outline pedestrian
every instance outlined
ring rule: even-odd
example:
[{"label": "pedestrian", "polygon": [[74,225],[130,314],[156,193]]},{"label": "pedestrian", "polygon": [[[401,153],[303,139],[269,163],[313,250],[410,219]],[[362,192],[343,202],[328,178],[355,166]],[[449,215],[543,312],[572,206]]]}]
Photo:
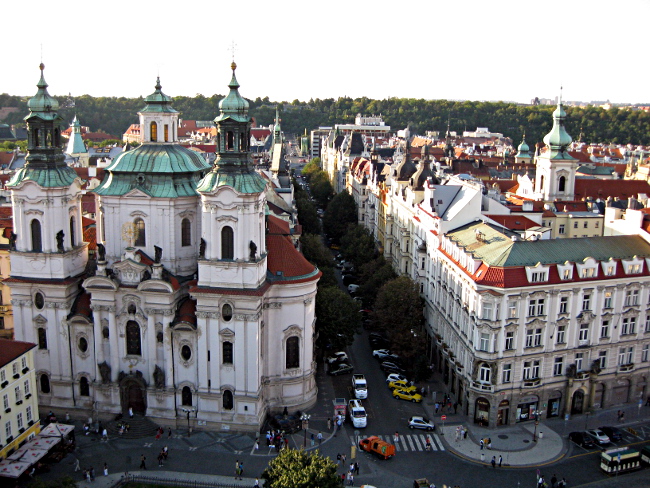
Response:
[{"label": "pedestrian", "polygon": [[483,450],[484,448],[484,441],[481,437],[480,442],[480,450]]},{"label": "pedestrian", "polygon": [[435,404],[435,414],[437,414],[439,409],[439,404],[437,401]]},{"label": "pedestrian", "polygon": [[359,475],[359,471],[360,469],[359,464],[360,463],[356,462],[354,464],[354,471],[356,475]]},{"label": "pedestrian", "polygon": [[321,432],[319,431],[317,435],[317,438],[319,446],[321,445],[323,438],[323,436]]},{"label": "pedestrian", "polygon": [[70,416],[68,412],[66,412],[65,416],[65,420],[69,425],[70,421]]},{"label": "pedestrian", "polygon": [[108,441],[108,437],[107,430],[105,427],[102,432],[102,439],[104,442]]},{"label": "pedestrian", "polygon": [[480,457],[481,463],[484,463],[485,458],[485,454],[482,452],[481,451]]},{"label": "pedestrian", "polygon": [[617,419],[619,423],[621,421],[621,417],[622,413],[621,410],[618,410],[617,413]]},{"label": "pedestrian", "polygon": [[557,481],[558,481],[556,476],[554,473],[553,475],[550,481],[551,481],[551,488],[556,488]]},{"label": "pedestrian", "polygon": [[354,476],[351,472],[349,475],[349,486],[354,486]]},{"label": "pedestrian", "polygon": [[493,470],[496,466],[496,458],[497,457],[493,456],[491,462],[491,466],[492,464]]},{"label": "pedestrian", "polygon": [[163,453],[162,451],[158,454],[157,458],[159,467],[163,467]]},{"label": "pedestrian", "polygon": [[429,436],[427,436],[426,441],[426,451],[431,451],[431,441]]},{"label": "pedestrian", "polygon": [[255,480],[254,487],[252,488],[259,488],[260,484],[259,486],[259,481],[257,477]]},{"label": "pedestrian", "polygon": [[168,429],[168,440],[171,439],[172,435],[172,431],[170,427]]},{"label": "pedestrian", "polygon": [[80,462],[78,458],[76,460],[74,472],[76,472],[82,469],[80,467]]},{"label": "pedestrian", "polygon": [[503,459],[501,454],[499,457],[498,466],[501,467],[502,467],[502,461]]},{"label": "pedestrian", "polygon": [[466,439],[468,434],[468,430],[466,428],[464,431],[464,439]]},{"label": "pedestrian", "polygon": [[354,472],[354,463],[350,463],[349,468],[349,472],[352,473]]},{"label": "pedestrian", "polygon": [[566,479],[564,476],[561,481],[561,488],[566,488],[567,484]]},{"label": "pedestrian", "polygon": [[489,450],[492,450],[492,443],[491,438],[488,438],[488,446],[487,446]]},{"label": "pedestrian", "polygon": [[129,407],[128,412],[130,420],[131,419],[135,418],[134,417],[134,415],[132,407]]},{"label": "pedestrian", "polygon": [[332,426],[332,422],[331,418],[328,418],[327,421],[327,429],[330,430],[331,430]]},{"label": "pedestrian", "polygon": [[140,469],[142,469],[146,470],[146,458],[144,454],[142,454],[141,457]]},{"label": "pedestrian", "polygon": [[244,468],[243,461],[241,461],[239,466],[240,480],[242,479],[242,476],[244,472]]},{"label": "pedestrian", "polygon": [[314,447],[315,443],[315,437],[313,433],[311,433],[310,438],[311,447]]},{"label": "pedestrian", "polygon": [[284,438],[285,448],[288,448],[289,443],[289,439],[288,436]]},{"label": "pedestrian", "polygon": [[90,471],[88,470],[84,470],[84,475],[87,482],[87,483],[91,483]]},{"label": "pedestrian", "polygon": [[93,468],[91,465],[89,472],[91,482],[94,482],[95,478],[94,466]]},{"label": "pedestrian", "polygon": [[393,438],[394,442],[394,444],[397,444],[399,440],[399,435],[398,431],[396,431]]},{"label": "pedestrian", "polygon": [[162,450],[162,452],[164,460],[167,460],[168,456],[168,447],[169,446],[165,445]]},{"label": "pedestrian", "polygon": [[255,444],[255,450],[258,451],[259,449],[259,441],[256,441]]},{"label": "pedestrian", "polygon": [[622,410],[620,418],[620,422],[624,422],[625,412],[623,411]]},{"label": "pedestrian", "polygon": [[336,461],[337,467],[340,463],[341,459],[341,454],[339,453],[338,452],[336,457],[337,463]]},{"label": "pedestrian", "polygon": [[103,472],[104,476],[108,476],[108,466],[106,462],[104,464]]},{"label": "pedestrian", "polygon": [[239,460],[236,460],[235,471],[235,475],[234,479],[236,480],[238,478],[239,474]]},{"label": "pedestrian", "polygon": [[341,484],[344,485],[345,485],[345,481],[346,477],[345,473],[341,473]]}]

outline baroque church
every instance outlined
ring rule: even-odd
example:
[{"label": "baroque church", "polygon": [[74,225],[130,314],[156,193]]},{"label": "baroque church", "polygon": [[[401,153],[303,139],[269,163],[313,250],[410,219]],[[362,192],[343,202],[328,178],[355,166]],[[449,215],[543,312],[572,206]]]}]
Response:
[{"label": "baroque church", "polygon": [[179,115],[158,82],[139,113],[142,144],[112,160],[100,185],[93,190],[97,208],[97,259],[89,259],[88,244],[83,242],[81,202],[83,182],[64,161],[60,138],[61,119],[57,101],[48,94],[42,66],[37,94],[29,100],[26,120],[29,136],[26,163],[7,184],[11,192],[15,230],[10,239],[11,275],[5,282],[11,287],[16,339],[37,343],[35,358],[41,408],[62,412],[81,412],[107,418],[130,408],[167,425],[186,418],[212,429],[257,430],[269,411],[307,409],[316,402],[314,339],[316,285],[321,273],[302,256],[293,243],[289,222],[270,213],[266,198],[273,193],[272,184],[253,168],[249,152],[251,120],[247,101],[240,95],[233,62],[228,95],[218,104],[216,161],[212,167],[196,153],[179,145],[177,134]]}]

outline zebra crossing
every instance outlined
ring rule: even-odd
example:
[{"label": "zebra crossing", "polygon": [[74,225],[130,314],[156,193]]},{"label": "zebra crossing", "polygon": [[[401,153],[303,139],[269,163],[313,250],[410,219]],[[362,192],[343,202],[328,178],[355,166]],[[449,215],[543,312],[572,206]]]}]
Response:
[{"label": "zebra crossing", "polygon": [[[393,435],[376,435],[382,440],[395,445],[396,451],[426,451],[426,444],[427,438],[429,438],[432,451],[445,451],[444,445],[436,433],[429,433],[425,434],[400,434],[396,443]],[[349,438],[351,443],[358,446],[360,440],[375,434],[362,435],[350,435]]]}]

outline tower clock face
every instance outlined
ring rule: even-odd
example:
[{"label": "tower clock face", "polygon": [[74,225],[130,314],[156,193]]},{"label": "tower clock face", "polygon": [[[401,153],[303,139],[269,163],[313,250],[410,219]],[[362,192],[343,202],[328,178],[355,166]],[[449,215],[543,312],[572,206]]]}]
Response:
[{"label": "tower clock face", "polygon": [[138,235],[138,229],[135,223],[131,222],[127,222],[122,225],[122,240],[126,241],[129,247],[133,247],[134,244],[137,239]]}]

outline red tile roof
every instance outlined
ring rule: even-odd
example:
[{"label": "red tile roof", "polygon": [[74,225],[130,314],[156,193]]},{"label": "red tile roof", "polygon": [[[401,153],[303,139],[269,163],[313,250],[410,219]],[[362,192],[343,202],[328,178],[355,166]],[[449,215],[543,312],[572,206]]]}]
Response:
[{"label": "red tile roof", "polygon": [[73,305],[73,315],[79,315],[89,320],[92,320],[91,298],[91,294],[85,291],[83,291],[76,299]]},{"label": "red tile roof", "polygon": [[10,206],[0,206],[0,219],[11,218],[12,218],[13,212],[13,208]]},{"label": "red tile roof", "polygon": [[12,151],[6,152],[2,151],[4,152],[0,152],[0,166],[2,165],[7,166],[10,164],[14,157],[14,152]]},{"label": "red tile roof", "polygon": [[17,341],[5,339],[0,339],[0,367],[4,367],[11,362],[20,357],[28,351],[36,347],[36,344],[27,342]]},{"label": "red tile roof", "polygon": [[82,212],[85,213],[92,214],[96,213],[96,203],[94,194],[83,194],[82,197]]},{"label": "red tile roof", "polygon": [[636,198],[639,193],[644,193],[650,196],[650,186],[646,181],[640,180],[609,180],[581,178],[576,178],[575,183],[575,198],[579,199],[588,197],[605,199],[608,197],[617,197],[621,199]]},{"label": "red tile roof", "polygon": [[88,251],[94,251],[97,249],[96,234],[97,229],[93,225],[93,227],[84,228],[83,235],[83,240],[88,243]]},{"label": "red tile roof", "polygon": [[[266,242],[268,251],[267,264],[268,271],[275,277],[293,278],[290,282],[317,280],[320,276],[320,272],[314,274],[315,268],[295,247],[291,239],[288,222],[269,215],[268,220]],[[297,280],[295,278],[305,277]]]},{"label": "red tile roof", "polygon": [[524,216],[520,215],[511,215],[485,215],[489,218],[503,226],[508,229],[517,231],[518,230],[526,230],[530,228],[539,226],[539,224],[531,220]]},{"label": "red tile roof", "polygon": [[183,301],[178,309],[177,318],[176,323],[181,322],[185,322],[191,324],[195,329],[197,325],[196,308],[196,301],[188,297],[187,299]]}]

